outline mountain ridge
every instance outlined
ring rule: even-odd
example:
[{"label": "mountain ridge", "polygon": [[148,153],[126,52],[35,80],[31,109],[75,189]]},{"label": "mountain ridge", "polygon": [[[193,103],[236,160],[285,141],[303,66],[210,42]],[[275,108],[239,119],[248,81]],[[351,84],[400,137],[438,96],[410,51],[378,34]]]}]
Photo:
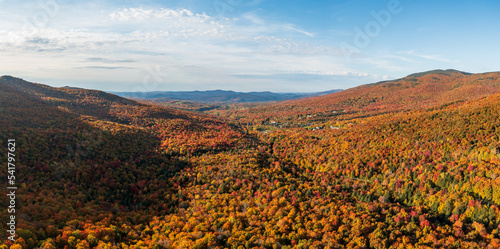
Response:
[{"label": "mountain ridge", "polygon": [[183,101],[206,102],[244,103],[263,102],[282,101],[301,98],[325,95],[334,92],[343,91],[340,89],[333,89],[335,90],[313,93],[277,93],[268,91],[256,92],[240,92],[229,90],[218,90],[196,91],[159,91],[138,93],[132,92],[109,92],[123,97],[162,102],[179,100]]},{"label": "mountain ridge", "polygon": [[[17,212],[17,240],[8,242],[5,229],[0,234],[4,238],[2,248],[224,248],[237,246],[271,248],[279,244],[285,248],[326,248],[332,244],[338,247],[393,248],[429,247],[438,248],[499,248],[500,198],[500,129],[500,93],[496,90],[497,74],[487,74],[458,80],[457,84],[446,83],[458,79],[449,75],[429,74],[416,81],[402,81],[400,85],[392,83],[366,88],[370,90],[385,90],[385,97],[412,86],[426,92],[423,96],[436,93],[429,85],[443,86],[446,93],[453,93],[453,86],[460,91],[472,86],[487,84],[492,87],[458,103],[442,99],[409,111],[413,99],[390,115],[321,121],[331,129],[317,129],[276,127],[263,131],[260,124],[230,124],[221,118],[141,103],[93,90],[49,87],[12,78],[0,78],[0,140],[16,139],[16,172],[0,171],[0,179],[15,174],[19,189]],[[343,110],[335,109],[335,116],[348,115],[358,107],[369,114],[372,102],[360,103],[381,93],[376,91],[340,104],[352,107]],[[302,117],[312,123],[316,115],[312,107],[302,110],[311,114]],[[0,153],[0,161],[10,161],[8,153]],[[0,198],[0,205],[8,206],[9,198]],[[7,221],[9,214],[1,211],[0,218]],[[448,104],[439,108],[431,107],[440,103]],[[341,91],[330,96],[346,95]]]},{"label": "mountain ridge", "polygon": [[409,75],[403,78],[410,77],[419,77],[430,74],[441,74],[445,75],[456,74],[468,75],[472,75],[472,73],[470,73],[453,69],[447,69],[445,70],[441,69],[437,69],[435,70],[431,70],[418,73],[414,73]]},{"label": "mountain ridge", "polygon": [[[500,91],[500,72],[470,74],[455,70],[433,70],[427,72],[412,74],[403,78],[363,85],[326,95],[295,100],[290,100],[263,106],[252,107],[245,110],[233,110],[223,111],[220,115],[233,117],[242,116],[248,122],[255,121],[259,122],[271,119],[286,120],[295,120],[299,117],[314,114],[318,115],[319,120],[362,117],[407,110],[416,110],[458,101],[465,101],[487,96]],[[339,115],[339,110],[346,114]],[[251,116],[255,118],[247,118]]]}]

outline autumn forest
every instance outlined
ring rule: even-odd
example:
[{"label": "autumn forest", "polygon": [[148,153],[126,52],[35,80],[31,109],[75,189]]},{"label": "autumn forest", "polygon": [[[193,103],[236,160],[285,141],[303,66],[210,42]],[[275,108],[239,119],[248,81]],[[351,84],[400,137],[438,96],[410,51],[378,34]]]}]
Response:
[{"label": "autumn forest", "polygon": [[[171,101],[157,102],[128,99],[100,91],[65,87],[57,88],[8,76],[0,77],[0,160],[4,166],[0,176],[2,182],[0,248],[26,249],[151,248],[468,248],[500,248],[500,73],[471,74],[453,70],[437,70],[409,75],[400,79],[365,85],[327,95],[279,102],[219,104]],[[15,174],[16,198],[15,209],[16,235],[10,240],[7,224],[10,219],[7,183]],[[15,139],[15,172],[7,170],[9,139]]]}]

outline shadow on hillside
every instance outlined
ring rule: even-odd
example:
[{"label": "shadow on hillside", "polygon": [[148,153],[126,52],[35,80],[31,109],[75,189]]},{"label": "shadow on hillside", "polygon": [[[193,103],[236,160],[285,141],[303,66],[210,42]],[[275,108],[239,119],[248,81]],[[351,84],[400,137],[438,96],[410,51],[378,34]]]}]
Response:
[{"label": "shadow on hillside", "polygon": [[[53,214],[62,214],[81,219],[98,219],[99,214],[106,214],[133,211],[154,215],[168,212],[163,207],[177,204],[163,199],[166,195],[174,191],[171,177],[190,165],[185,161],[162,154],[159,149],[160,142],[156,135],[143,129],[110,124],[100,127],[82,120],[80,115],[61,109],[27,93],[18,91],[10,86],[0,82],[0,114],[1,140],[16,139],[17,150],[16,179],[18,184],[24,184],[18,197],[19,213],[24,215],[20,218],[29,223],[63,225]],[[7,172],[0,172],[0,179],[7,181]],[[0,160],[7,161],[6,155],[2,152]],[[0,205],[8,206],[4,197]]]}]

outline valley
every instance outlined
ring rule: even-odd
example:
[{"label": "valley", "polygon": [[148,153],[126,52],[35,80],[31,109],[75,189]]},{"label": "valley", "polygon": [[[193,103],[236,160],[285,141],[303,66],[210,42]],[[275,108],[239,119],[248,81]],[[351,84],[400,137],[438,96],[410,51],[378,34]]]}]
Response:
[{"label": "valley", "polygon": [[[0,138],[3,142],[13,138],[17,141],[17,235],[15,241],[7,240],[7,230],[0,231],[4,248],[500,248],[500,72],[472,74],[454,70],[436,70],[410,75],[401,79],[365,85],[325,95],[268,103],[206,103],[177,100],[136,101],[100,91],[65,87],[56,88],[8,76],[0,77]],[[2,210],[0,219],[7,222],[9,214]],[[0,180],[8,181],[5,169],[0,174]],[[0,161],[7,162],[7,153],[0,153]],[[1,198],[0,206],[8,207],[7,198]],[[9,194],[4,187],[1,195]]]}]

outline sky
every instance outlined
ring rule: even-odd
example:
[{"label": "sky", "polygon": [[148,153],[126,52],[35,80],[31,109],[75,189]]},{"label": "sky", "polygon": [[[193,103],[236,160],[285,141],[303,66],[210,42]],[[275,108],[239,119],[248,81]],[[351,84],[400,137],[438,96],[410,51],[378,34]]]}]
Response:
[{"label": "sky", "polygon": [[347,89],[358,85],[399,78],[414,73],[437,69],[454,69],[474,73],[500,71],[500,1],[445,0],[435,1],[413,0],[331,0],[327,1],[287,0],[172,0],[119,1],[93,0],[84,1],[68,0],[0,1],[0,75],[9,75],[57,87],[70,86],[110,91],[128,92],[214,90],[293,92],[315,92],[336,89]]}]

